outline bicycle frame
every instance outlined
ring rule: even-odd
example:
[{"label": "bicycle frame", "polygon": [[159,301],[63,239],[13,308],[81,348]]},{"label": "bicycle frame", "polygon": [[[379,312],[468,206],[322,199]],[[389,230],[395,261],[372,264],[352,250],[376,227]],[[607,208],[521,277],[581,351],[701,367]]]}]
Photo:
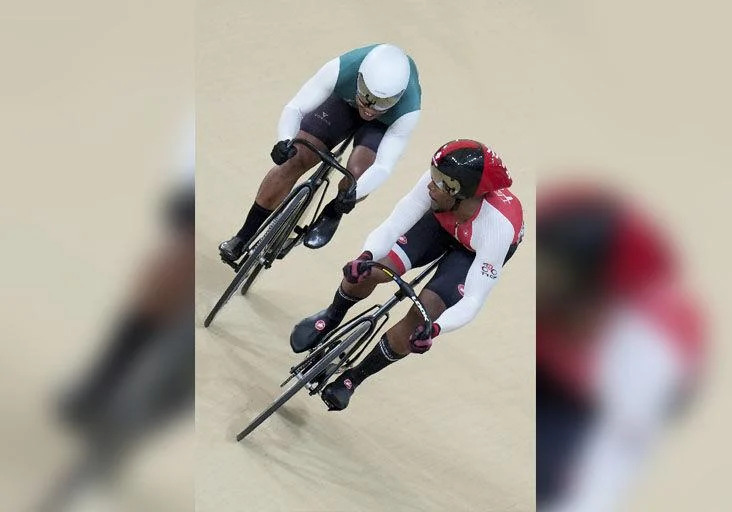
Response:
[{"label": "bicycle frame", "polygon": [[[323,160],[314,173],[304,182],[294,187],[286,197],[272,213],[269,218],[276,218],[303,189],[308,189],[308,196],[301,210],[303,212],[307,210],[319,188],[325,182],[326,186],[323,190],[311,221],[311,224],[320,212],[323,200],[330,184],[329,175],[334,169],[338,170],[332,161],[324,160],[327,154],[304,144],[301,139],[295,139],[294,142],[303,144],[307,149],[316,152]],[[333,159],[337,161],[341,158],[353,139],[353,133],[343,141],[336,151],[332,153]],[[246,262],[246,257],[238,263],[222,260],[238,272]],[[257,240],[270,225],[265,222],[255,233],[251,240]],[[271,258],[267,258],[265,268],[269,268],[277,256],[276,252]],[[294,222],[293,230],[299,228],[298,224],[302,217],[301,213]],[[352,187],[355,187],[355,180],[350,173],[344,175],[352,179]],[[305,230],[301,228],[302,232],[297,235],[304,235]]]},{"label": "bicycle frame", "polygon": [[[301,363],[290,369],[290,376],[279,387],[283,387],[294,378],[298,379],[263,411],[250,422],[236,437],[236,442],[241,441],[305,386],[310,391],[310,395],[318,393],[332,376],[346,363],[352,363],[362,353],[363,349],[354,356],[352,355],[361,347],[365,348],[385,322],[381,323],[377,329],[375,324],[383,318],[388,319],[388,312],[406,296],[412,300],[423,316],[425,327],[431,327],[431,321],[412,287],[422,281],[444,259],[444,254],[434,261],[409,283],[405,282],[389,268],[373,262],[400,286],[400,290],[383,305],[373,306],[327,336],[325,341],[308,355]],[[365,314],[374,310],[373,314]]]},{"label": "bicycle frame", "polygon": [[[295,138],[290,144],[298,143],[318,155],[322,162],[316,171],[304,182],[294,188],[259,228],[247,245],[245,251],[246,255],[237,264],[222,257],[222,260],[235,270],[235,276],[204,320],[204,326],[208,327],[221,309],[239,288],[243,296],[262,270],[270,268],[275,259],[282,259],[298,244],[307,231],[308,226],[297,226],[323,182],[327,184],[316,209],[313,219],[318,214],[329,183],[328,177],[333,168],[343,174],[350,182],[350,191],[355,192],[356,179],[339,161],[353,139],[351,134],[339,147],[335,153],[321,150],[308,140]],[[294,232],[296,237],[289,236]]]},{"label": "bicycle frame", "polygon": [[[306,371],[325,354],[327,348],[342,338],[346,337],[357,329],[359,325],[367,322],[371,325],[345,353],[340,355],[340,361],[335,366],[328,369],[324,378],[320,380],[316,386],[308,387],[310,396],[319,393],[328,382],[330,378],[342,368],[346,369],[351,367],[375,338],[389,319],[389,311],[406,297],[401,288],[382,305],[376,305],[372,306],[329,334],[323,342],[311,352],[305,360],[291,369],[291,375],[282,385],[286,384],[290,379]],[[440,263],[447,254],[443,254],[426,267],[413,279],[407,284],[412,288],[422,282]],[[420,302],[412,300],[418,308],[423,308]],[[423,316],[427,317],[427,313],[423,311]],[[374,313],[368,314],[371,310]]]}]

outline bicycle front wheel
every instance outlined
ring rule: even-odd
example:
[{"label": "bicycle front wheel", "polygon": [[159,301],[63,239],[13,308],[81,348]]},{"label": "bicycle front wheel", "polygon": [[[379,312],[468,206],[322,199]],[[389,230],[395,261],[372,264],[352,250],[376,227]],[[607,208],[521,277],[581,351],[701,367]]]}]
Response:
[{"label": "bicycle front wheel", "polygon": [[276,246],[283,243],[281,234],[289,226],[291,231],[302,212],[311,191],[307,188],[302,188],[289,202],[285,208],[270,222],[262,237],[253,242],[251,249],[244,262],[229,285],[210,312],[204,322],[204,327],[208,327],[222,307],[226,304],[242,283],[246,282],[247,291],[262,269],[266,262],[266,258],[269,253],[278,250]]},{"label": "bicycle front wheel", "polygon": [[301,389],[322,372],[341,354],[368,332],[370,328],[370,324],[367,320],[354,326],[353,330],[339,343],[332,349],[327,352],[318,362],[307,370],[304,374],[296,376],[295,382],[250,423],[247,427],[236,436],[237,443],[249,434],[277,410],[281,407]]}]

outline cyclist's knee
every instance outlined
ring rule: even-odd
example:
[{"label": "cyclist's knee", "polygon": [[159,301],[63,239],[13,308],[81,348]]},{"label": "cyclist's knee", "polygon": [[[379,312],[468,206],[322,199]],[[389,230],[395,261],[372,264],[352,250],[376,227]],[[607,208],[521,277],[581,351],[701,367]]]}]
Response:
[{"label": "cyclist's knee", "polygon": [[352,295],[361,296],[360,292],[364,290],[369,290],[369,292],[378,285],[385,282],[390,279],[382,272],[372,271],[369,275],[364,277],[362,281],[356,284],[350,283],[344,278],[342,281],[342,287],[347,293],[352,292]]},{"label": "cyclist's knee", "polygon": [[372,282],[376,284],[382,284],[391,281],[391,278],[384,273],[378,270],[372,269],[371,274],[367,278]]},{"label": "cyclist's knee", "polygon": [[412,331],[407,326],[406,318],[403,319],[388,330],[386,334],[389,346],[395,353],[402,355],[406,355],[411,352],[409,344],[409,335]]},{"label": "cyclist's knee", "polygon": [[[447,307],[443,299],[435,292],[429,289],[423,289],[420,293],[418,297],[424,306],[426,311],[433,322],[447,309]],[[410,313],[412,313],[421,319],[422,319],[420,313],[414,305],[410,309]]]},{"label": "cyclist's knee", "polygon": [[347,163],[347,169],[357,178],[361,176],[368,168],[372,166],[375,160],[376,154],[373,150],[367,147],[359,145],[355,147]]},{"label": "cyclist's knee", "polygon": [[306,155],[307,149],[300,149],[295,155],[283,164],[275,168],[277,173],[281,175],[284,178],[288,178],[295,181],[301,177],[304,173],[316,164],[311,155]]},{"label": "cyclist's knee", "polygon": [[391,281],[391,278],[387,276],[384,272],[376,269],[372,269],[370,274],[366,277],[365,277],[363,282],[367,283],[374,286],[385,283]]}]

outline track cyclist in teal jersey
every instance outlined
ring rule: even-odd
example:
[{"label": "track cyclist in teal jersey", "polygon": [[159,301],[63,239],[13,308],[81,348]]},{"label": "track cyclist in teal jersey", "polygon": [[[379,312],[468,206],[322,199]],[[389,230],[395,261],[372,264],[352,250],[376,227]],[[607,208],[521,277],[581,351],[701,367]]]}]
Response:
[{"label": "track cyclist in teal jersey", "polygon": [[219,245],[221,257],[233,263],[244,255],[248,242],[271,213],[284,199],[301,176],[319,162],[317,155],[306,149],[298,152],[298,144],[288,145],[293,138],[307,139],[322,149],[331,149],[350,135],[354,135],[353,150],[345,167],[358,179],[355,194],[348,194],[345,180],[340,183],[337,197],[326,205],[305,238],[304,243],[308,248],[321,248],[332,238],[343,215],[352,211],[356,202],[368,195],[387,179],[404,150],[420,116],[421,91],[416,64],[401,48],[388,44],[375,44],[350,51],[328,62],[307,81],[282,111],[278,127],[278,140],[270,153],[275,164],[261,183],[254,202],[241,229],[230,239]]}]

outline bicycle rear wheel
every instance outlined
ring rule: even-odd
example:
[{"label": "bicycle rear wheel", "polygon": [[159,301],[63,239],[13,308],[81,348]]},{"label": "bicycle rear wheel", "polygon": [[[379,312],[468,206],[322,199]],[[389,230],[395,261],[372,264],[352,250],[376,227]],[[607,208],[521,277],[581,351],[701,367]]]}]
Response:
[{"label": "bicycle rear wheel", "polygon": [[353,331],[332,349],[322,356],[320,360],[312,366],[301,376],[297,376],[295,382],[274,401],[261,413],[242,431],[236,437],[237,443],[249,434],[277,410],[281,407],[301,389],[309,382],[320,374],[332,362],[342,353],[369,331],[371,325],[367,320],[354,326]]},{"label": "bicycle rear wheel", "polygon": [[267,257],[268,253],[275,252],[279,249],[274,245],[281,245],[284,241],[281,234],[289,225],[291,230],[301,214],[310,194],[310,189],[302,188],[270,223],[259,240],[255,241],[251,251],[233,279],[210,312],[204,322],[204,327],[208,327],[222,307],[226,304],[239,287],[244,281],[247,291],[264,266],[268,263]]}]

